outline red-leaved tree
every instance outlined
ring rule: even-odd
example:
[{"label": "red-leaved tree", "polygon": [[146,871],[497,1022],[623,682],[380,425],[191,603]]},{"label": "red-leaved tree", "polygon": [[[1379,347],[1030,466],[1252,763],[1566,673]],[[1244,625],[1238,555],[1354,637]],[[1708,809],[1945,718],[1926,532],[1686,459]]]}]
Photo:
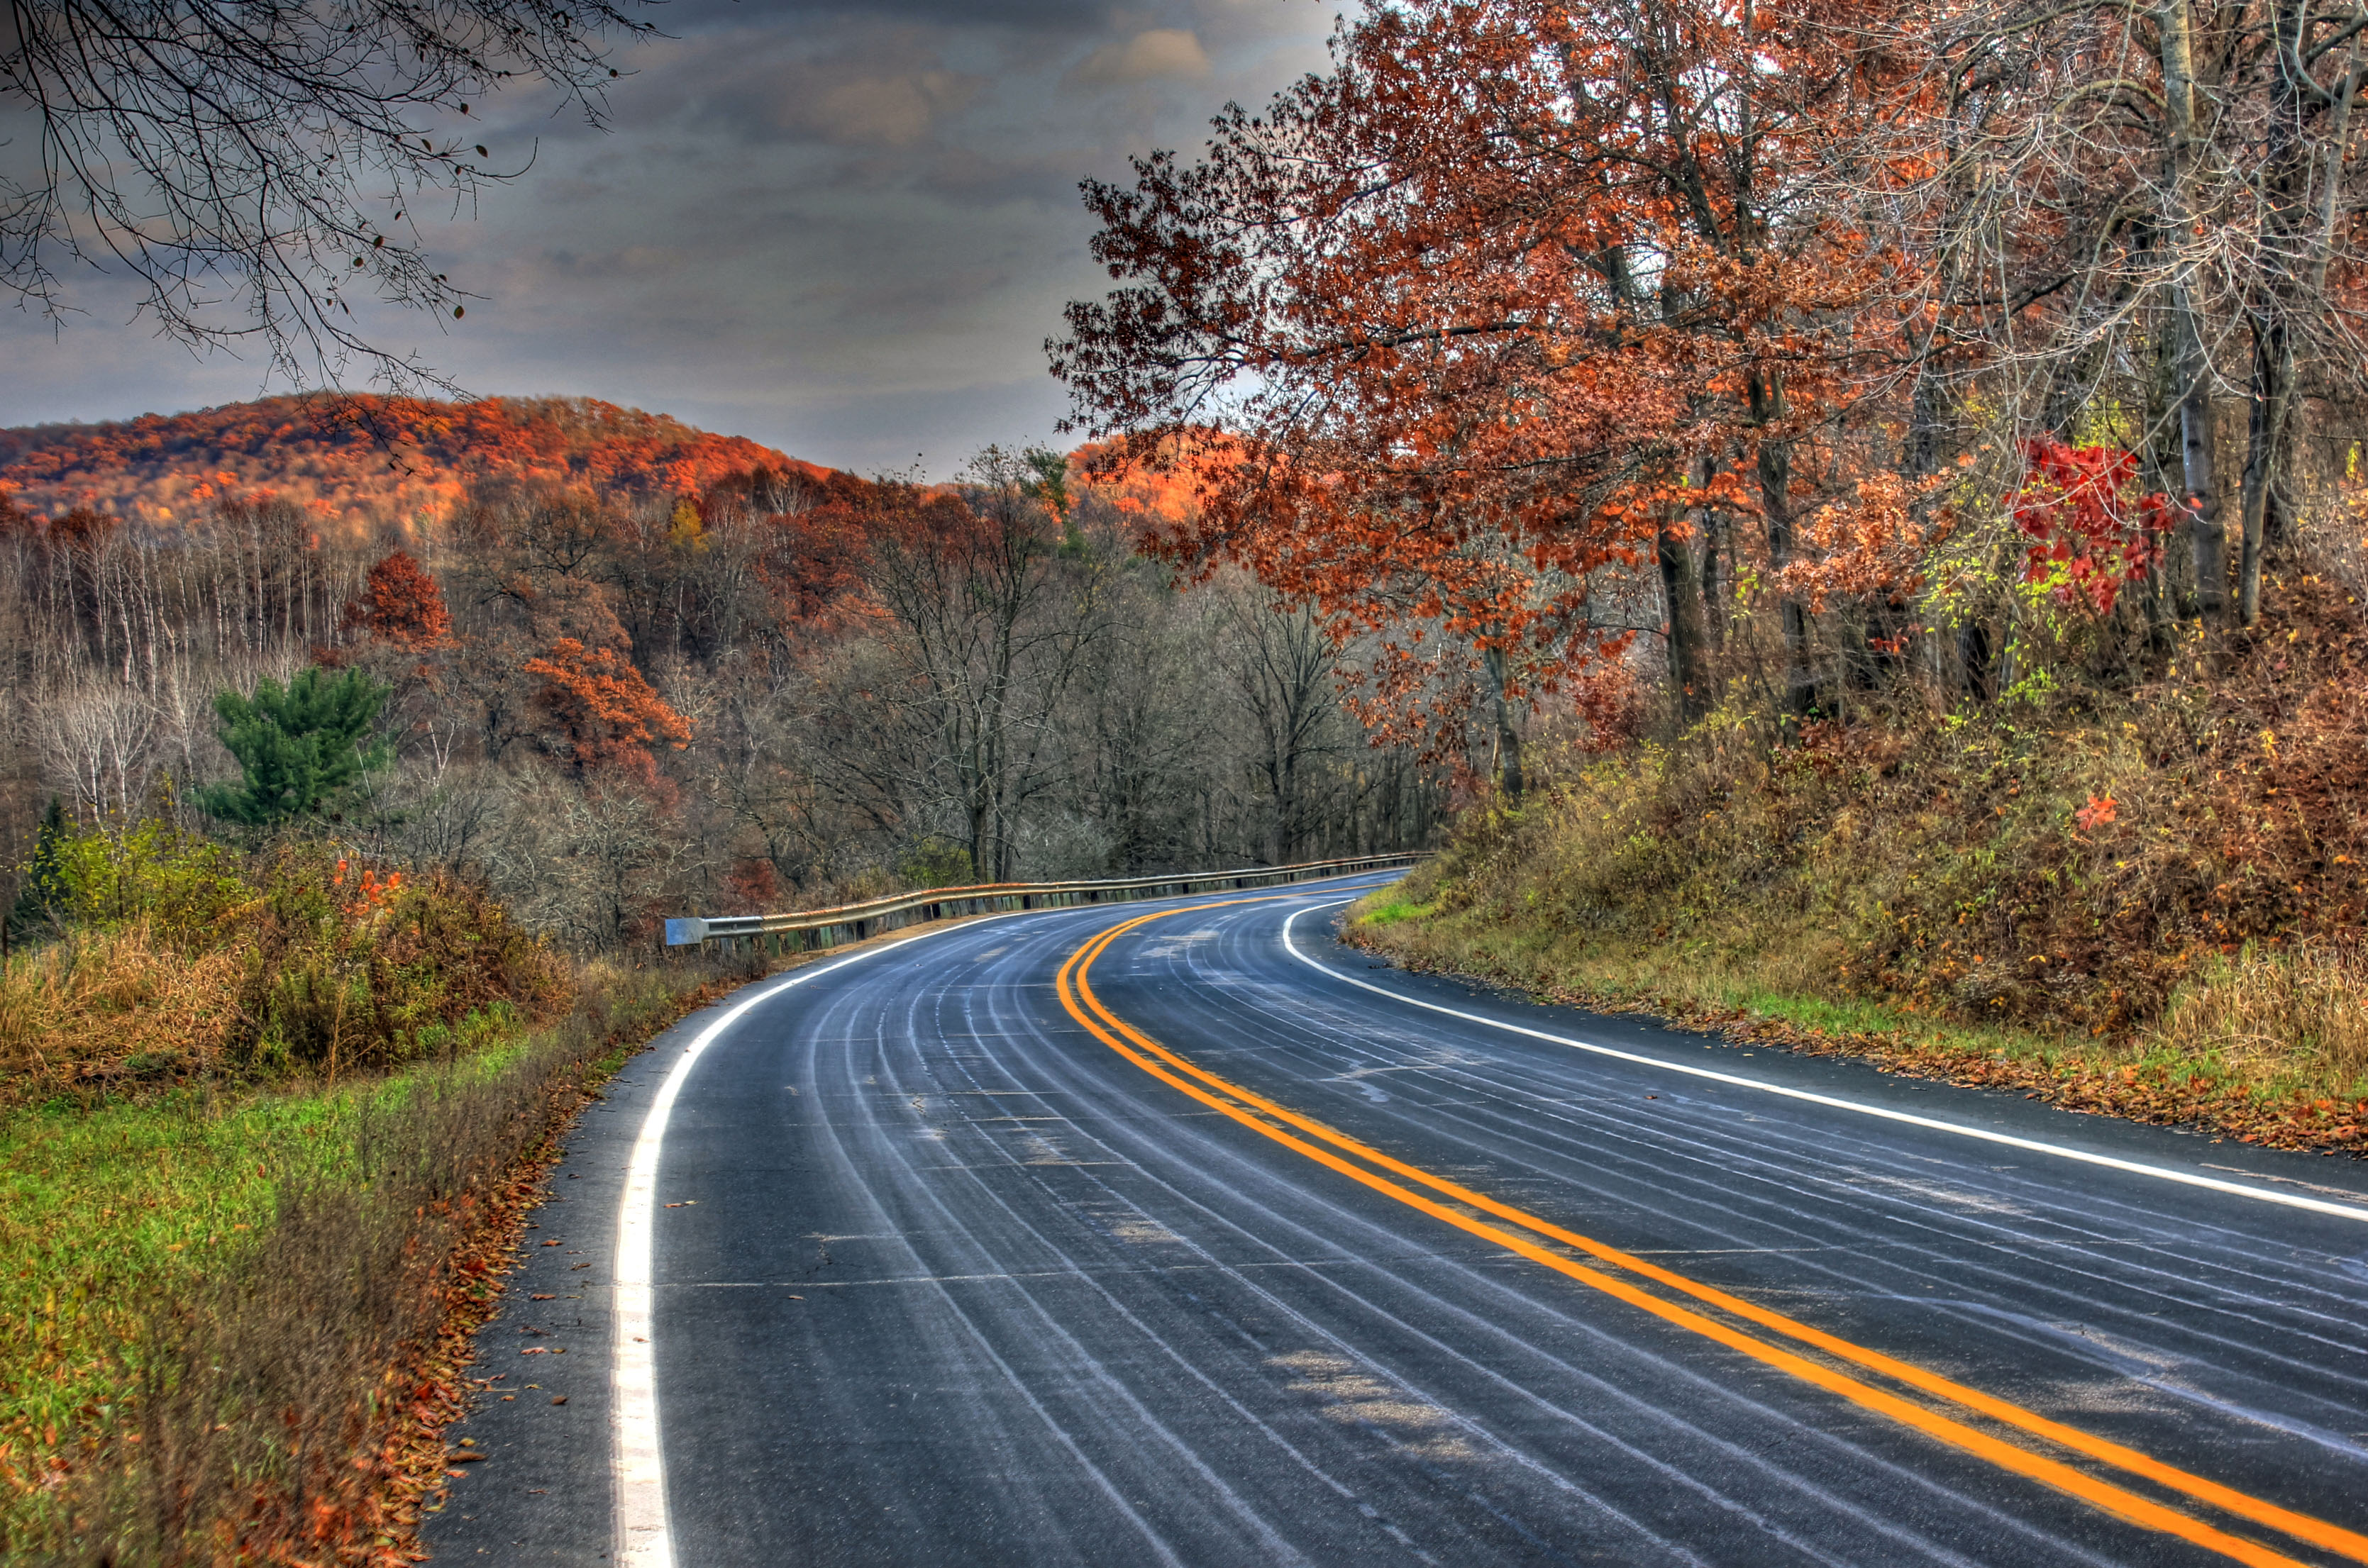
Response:
[{"label": "red-leaved tree", "polygon": [[378,562],[367,574],[362,589],[347,607],[346,624],[379,640],[407,649],[422,650],[442,644],[450,637],[451,619],[439,585],[408,553],[398,550]]}]

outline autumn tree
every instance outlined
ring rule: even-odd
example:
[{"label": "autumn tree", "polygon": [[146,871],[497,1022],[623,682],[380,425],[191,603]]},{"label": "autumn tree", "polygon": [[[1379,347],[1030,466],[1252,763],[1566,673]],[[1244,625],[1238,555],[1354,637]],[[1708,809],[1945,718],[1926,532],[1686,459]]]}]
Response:
[{"label": "autumn tree", "polygon": [[[1914,256],[1922,341],[1917,423],[1937,433],[1944,411],[1980,409],[1978,438],[1954,444],[1994,454],[1983,488],[2000,498],[2021,489],[2034,440],[2118,449],[2178,506],[2186,548],[2170,558],[2183,608],[2209,626],[2249,625],[2260,615],[2264,561],[2293,539],[2310,425],[2362,392],[2360,238],[2368,203],[2354,106],[2368,72],[2357,48],[2358,7],[2313,0],[2168,0],[2144,6],[1974,0],[1896,18],[1892,47],[1922,62],[1902,113],[1888,115],[1862,195]],[[2242,437],[2223,430],[2216,410],[2235,401],[2243,408]]]},{"label": "autumn tree", "polygon": [[[1508,715],[1488,726],[1503,781],[1519,786],[1516,706],[1640,631],[1699,638],[1701,556],[1733,519],[1757,518],[1760,559],[1780,569],[1791,556],[1804,433],[1839,416],[1891,347],[1862,335],[1853,305],[1890,259],[1836,230],[1802,176],[1847,115],[1846,82],[1861,64],[1842,36],[1806,16],[1671,3],[1600,6],[1441,3],[1373,7],[1336,40],[1336,68],[1281,95],[1260,115],[1231,110],[1199,164],[1162,153],[1139,161],[1132,187],[1089,182],[1086,198],[1102,224],[1094,250],[1122,286],[1107,300],[1072,305],[1069,335],[1049,347],[1084,424],[1149,457],[1211,432],[1238,456],[1202,487],[1199,515],[1164,540],[1177,557],[1238,562],[1291,600],[1314,606],[1338,639],[1377,631],[1376,712],[1460,734],[1452,718],[1404,713],[1426,691]],[[1789,703],[1812,701],[1802,607],[1782,603]],[[1675,614],[1637,592],[1656,566]]]},{"label": "autumn tree", "polygon": [[689,726],[657,694],[625,655],[612,647],[589,649],[573,638],[561,638],[543,654],[526,663],[524,672],[543,679],[534,701],[557,733],[563,752],[578,778],[602,768],[615,768],[653,787],[656,784],[653,747],[663,744],[678,751],[687,748],[692,736]]},{"label": "autumn tree", "polygon": [[406,551],[396,551],[381,559],[368,573],[361,592],[347,605],[347,624],[380,640],[408,650],[423,650],[445,643],[451,632],[451,618],[439,585]]}]

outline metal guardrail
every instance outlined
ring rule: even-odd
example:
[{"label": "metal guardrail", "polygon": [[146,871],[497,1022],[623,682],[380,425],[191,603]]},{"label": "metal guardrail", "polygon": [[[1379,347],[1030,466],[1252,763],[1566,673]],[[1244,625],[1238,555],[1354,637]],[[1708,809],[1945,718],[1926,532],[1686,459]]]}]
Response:
[{"label": "metal guardrail", "polygon": [[771,942],[775,953],[812,950],[865,938],[902,926],[968,915],[1053,907],[1265,886],[1411,866],[1426,856],[1417,852],[1197,874],[1171,874],[1144,878],[1038,883],[989,884],[923,890],[848,905],[778,915],[672,918],[666,921],[666,947]]}]

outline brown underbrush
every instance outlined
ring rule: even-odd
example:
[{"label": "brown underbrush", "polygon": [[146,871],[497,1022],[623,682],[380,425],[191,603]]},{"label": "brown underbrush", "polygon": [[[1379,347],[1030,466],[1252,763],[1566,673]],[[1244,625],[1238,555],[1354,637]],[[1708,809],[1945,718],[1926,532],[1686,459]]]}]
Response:
[{"label": "brown underbrush", "polygon": [[1438,859],[1362,910],[1357,937],[1413,962],[1491,975],[1599,1004],[1641,1006],[1729,1026],[1756,1019],[1963,1077],[1977,1060],[2050,1097],[2120,1098],[2154,1119],[2202,1120],[2278,1142],[2359,1148],[2368,1114],[2368,965],[2355,944],[2368,887],[2368,655],[2359,611],[2338,588],[2309,578],[2282,585],[2283,616],[2221,646],[2185,633],[2115,689],[2030,677],[1992,701],[1943,708],[1907,695],[1781,741],[1770,724],[1739,710],[1716,713],[1681,736],[1603,756],[1564,756],[1516,807],[1476,807]]},{"label": "brown underbrush", "polygon": [[226,1075],[245,1080],[385,1071],[423,1060],[450,1060],[517,1023],[540,1026],[566,1013],[574,983],[566,959],[517,926],[483,887],[443,870],[416,880],[363,867],[324,844],[287,845],[247,858],[153,820],[131,828],[74,831],[47,847],[53,939],[0,966],[0,1105],[70,1097],[83,1103],[188,1088]]}]

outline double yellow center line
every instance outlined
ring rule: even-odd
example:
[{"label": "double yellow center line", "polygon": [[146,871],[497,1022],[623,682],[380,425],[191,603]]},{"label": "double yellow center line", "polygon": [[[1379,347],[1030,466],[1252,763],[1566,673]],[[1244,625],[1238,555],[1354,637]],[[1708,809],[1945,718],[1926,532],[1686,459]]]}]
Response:
[{"label": "double yellow center line", "polygon": [[[1398,1159],[1198,1066],[1121,1019],[1096,997],[1087,976],[1092,964],[1118,937],[1168,915],[1270,900],[1235,898],[1151,913],[1110,926],[1070,955],[1055,982],[1064,1008],[1096,1039],[1152,1076],[1292,1151],[1399,1202],[1651,1314],[2006,1470],[2047,1484],[2134,1524],[2177,1537],[2247,1564],[2302,1568],[2295,1560],[2169,1506],[2096,1477],[2056,1455],[2068,1451],[2215,1509],[2362,1563],[2368,1563],[2368,1537],[2237,1491],[1786,1316],[1570,1230]],[[1846,1371],[1833,1362],[1843,1363],[2040,1441],[2034,1446],[2010,1440]],[[1822,1353],[1819,1360],[1747,1331],[1732,1319]],[[1688,1297],[1723,1315],[1713,1317],[1669,1296]]]}]

